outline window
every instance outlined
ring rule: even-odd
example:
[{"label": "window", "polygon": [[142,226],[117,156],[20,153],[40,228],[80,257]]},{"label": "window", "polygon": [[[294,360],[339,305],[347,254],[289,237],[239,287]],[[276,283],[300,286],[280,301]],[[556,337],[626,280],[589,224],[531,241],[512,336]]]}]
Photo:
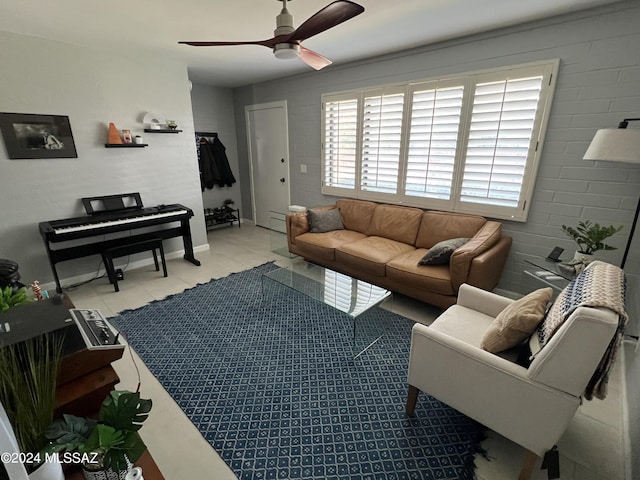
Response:
[{"label": "window", "polygon": [[400,93],[384,94],[386,93],[374,94],[368,93],[363,99],[362,155],[360,173],[361,189],[365,191],[395,194],[397,190],[403,120],[404,95]]},{"label": "window", "polygon": [[413,92],[406,179],[405,195],[446,200],[450,199],[458,140],[464,87],[459,85],[450,87],[418,88]]},{"label": "window", "polygon": [[325,131],[324,140],[324,184],[330,187],[351,189],[355,188],[356,170],[357,138],[358,100],[351,98],[341,100],[329,101],[324,104],[325,113],[324,124]]},{"label": "window", "polygon": [[549,113],[558,60],[471,73],[454,77],[323,96],[323,193],[445,210],[480,214],[491,217],[525,221],[536,175],[544,129]]}]

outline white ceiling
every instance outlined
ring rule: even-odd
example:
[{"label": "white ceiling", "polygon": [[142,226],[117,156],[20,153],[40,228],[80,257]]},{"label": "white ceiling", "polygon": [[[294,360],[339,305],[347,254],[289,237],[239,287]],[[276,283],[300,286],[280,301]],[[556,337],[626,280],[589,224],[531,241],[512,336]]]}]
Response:
[{"label": "white ceiling", "polygon": [[[191,81],[225,87],[235,87],[313,70],[298,60],[277,60],[267,48],[260,46],[193,47],[178,44],[178,40],[231,41],[264,40],[272,37],[276,18],[283,4],[277,0],[0,0],[0,30],[82,45],[108,49],[131,49],[149,55],[165,55],[186,63]],[[333,60],[334,65],[360,59],[568,12],[616,2],[621,0],[354,0],[366,8],[364,13],[336,27],[304,41],[305,46]],[[290,0],[288,8],[298,26],[332,0]]]}]

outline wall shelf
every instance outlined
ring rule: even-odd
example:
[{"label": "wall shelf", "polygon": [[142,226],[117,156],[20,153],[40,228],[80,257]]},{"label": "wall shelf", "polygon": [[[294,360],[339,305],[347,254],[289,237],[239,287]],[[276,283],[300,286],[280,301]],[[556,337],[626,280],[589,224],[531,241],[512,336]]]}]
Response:
[{"label": "wall shelf", "polygon": [[146,128],[145,127],[144,132],[151,133],[163,133],[176,134],[181,132],[184,130],[174,129],[156,129]]},{"label": "wall shelf", "polygon": [[137,144],[133,143],[127,144],[126,143],[120,144],[112,144],[106,143],[104,148],[141,148],[146,147],[149,145],[147,144]]}]

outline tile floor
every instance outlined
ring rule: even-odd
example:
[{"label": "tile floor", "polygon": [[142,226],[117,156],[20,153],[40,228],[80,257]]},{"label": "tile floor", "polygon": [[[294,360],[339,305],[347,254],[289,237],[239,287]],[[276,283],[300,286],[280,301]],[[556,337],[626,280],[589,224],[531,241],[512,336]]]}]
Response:
[{"label": "tile floor", "polygon": [[[243,222],[242,228],[222,227],[208,233],[210,250],[195,253],[202,265],[197,267],[179,258],[168,259],[169,276],[165,278],[150,265],[133,270],[125,270],[125,280],[119,282],[121,292],[115,293],[106,277],[68,291],[77,308],[98,308],[108,317],[126,309],[135,308],[206,281],[242,271],[272,260],[282,265],[290,259],[271,252],[274,238],[281,243],[284,237],[262,228],[253,226],[250,222]],[[153,399],[154,408],[141,433],[162,472],[167,480],[182,480],[190,478],[224,480],[236,477],[145,367],[135,353],[126,352],[122,359],[114,364],[121,379],[120,388],[134,390],[137,385],[136,365],[140,371],[143,397]],[[610,387],[610,393],[605,401],[585,402],[559,443],[562,480],[620,480],[624,479],[621,411],[621,368],[617,363]],[[490,431],[489,437],[483,445],[488,451],[491,461],[478,457],[476,461],[479,480],[510,480],[516,478],[523,452],[523,448]],[[394,296],[393,310],[417,321],[430,323],[438,313],[437,309],[405,297]],[[546,473],[540,472],[536,479],[546,479]]]}]

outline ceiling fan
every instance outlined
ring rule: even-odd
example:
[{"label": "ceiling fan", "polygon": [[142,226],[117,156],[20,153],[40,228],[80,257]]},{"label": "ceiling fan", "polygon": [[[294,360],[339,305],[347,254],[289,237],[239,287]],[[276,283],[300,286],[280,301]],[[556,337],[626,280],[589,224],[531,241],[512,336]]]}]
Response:
[{"label": "ceiling fan", "polygon": [[314,69],[319,70],[331,64],[330,60],[319,54],[302,46],[301,42],[340,24],[364,12],[364,7],[348,0],[336,0],[325,7],[309,18],[296,29],[293,25],[293,16],[287,11],[287,0],[278,0],[283,2],[283,7],[280,13],[276,18],[276,27],[273,38],[260,41],[219,42],[213,41],[181,41],[177,43],[195,46],[261,45],[272,49],[276,58],[284,59],[299,58]]}]

